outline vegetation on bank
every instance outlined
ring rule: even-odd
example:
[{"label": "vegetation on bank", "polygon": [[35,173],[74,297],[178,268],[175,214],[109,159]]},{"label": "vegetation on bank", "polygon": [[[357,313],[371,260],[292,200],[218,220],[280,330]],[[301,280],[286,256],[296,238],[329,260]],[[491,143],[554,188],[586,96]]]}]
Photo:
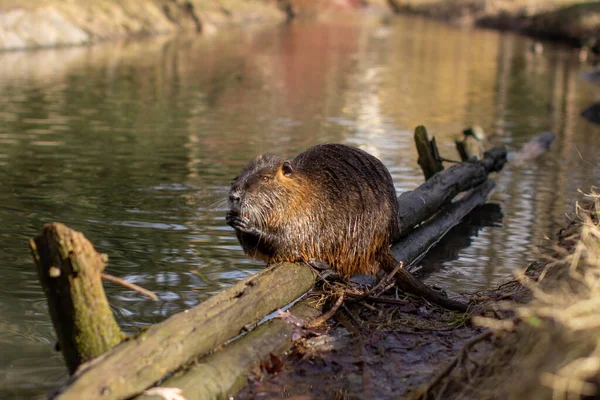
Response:
[{"label": "vegetation on bank", "polygon": [[585,46],[597,52],[599,51],[600,33],[600,1],[582,0],[577,1],[569,0],[544,1],[540,0],[515,0],[511,1],[493,0],[388,0],[389,4],[397,12],[420,14],[462,25],[472,25],[517,31],[535,37],[565,41],[577,46]]},{"label": "vegetation on bank", "polygon": [[428,396],[438,398],[467,398],[490,399],[505,398],[552,399],[597,398],[600,392],[600,318],[597,311],[600,300],[600,195],[592,192],[583,203],[577,204],[568,226],[561,230],[555,242],[544,251],[547,262],[533,264],[504,293],[505,300],[514,300],[513,296],[524,291],[531,293],[532,300],[526,304],[505,301],[497,304],[496,318],[475,318],[475,322],[490,328],[497,341],[475,364],[468,353],[464,353],[453,372],[429,388]]},{"label": "vegetation on bank", "polygon": [[539,0],[371,0],[366,2],[357,0],[342,0],[335,2],[324,0],[98,0],[90,2],[75,0],[71,2],[31,0],[26,1],[0,0],[0,50],[87,44],[103,40],[123,37],[187,31],[210,34],[226,26],[281,22],[291,18],[315,18],[325,15],[339,15],[339,11],[359,12],[369,9],[376,9],[378,13],[414,13],[464,25],[474,25],[513,30],[539,37],[567,41],[577,46],[584,46],[598,52],[600,39],[600,1],[585,1],[559,0],[550,2]]},{"label": "vegetation on bank", "polygon": [[4,0],[0,2],[0,50],[6,50],[87,44],[93,43],[103,40],[144,35],[172,33],[180,31],[187,31],[210,34],[225,26],[240,25],[258,22],[266,23],[279,22],[285,20],[285,14],[274,1],[264,0],[229,0],[213,1],[191,0],[98,0],[90,2],[78,0],[68,2],[31,0],[24,2],[14,2]]}]

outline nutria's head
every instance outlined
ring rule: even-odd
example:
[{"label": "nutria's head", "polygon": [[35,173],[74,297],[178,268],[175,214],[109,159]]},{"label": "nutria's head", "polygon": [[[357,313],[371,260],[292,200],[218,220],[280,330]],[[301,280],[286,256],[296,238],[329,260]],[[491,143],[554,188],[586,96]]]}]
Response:
[{"label": "nutria's head", "polygon": [[302,180],[300,175],[294,169],[291,162],[280,157],[271,155],[261,155],[249,163],[232,182],[228,198],[230,210],[247,218],[261,230],[276,223],[273,219],[277,214],[280,218],[299,202],[298,196],[301,192],[299,184]]}]

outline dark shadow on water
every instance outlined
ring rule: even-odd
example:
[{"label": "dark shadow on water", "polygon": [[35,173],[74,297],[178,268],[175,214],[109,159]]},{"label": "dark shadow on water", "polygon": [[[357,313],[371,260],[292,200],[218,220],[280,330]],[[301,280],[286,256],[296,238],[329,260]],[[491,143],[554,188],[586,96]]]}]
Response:
[{"label": "dark shadow on water", "polygon": [[458,259],[462,250],[471,246],[473,239],[478,236],[480,230],[485,227],[497,227],[501,226],[503,215],[500,204],[494,203],[488,203],[476,208],[456,226],[450,230],[434,248],[430,250],[420,263],[420,268],[417,273],[421,279],[440,270],[445,262]]}]

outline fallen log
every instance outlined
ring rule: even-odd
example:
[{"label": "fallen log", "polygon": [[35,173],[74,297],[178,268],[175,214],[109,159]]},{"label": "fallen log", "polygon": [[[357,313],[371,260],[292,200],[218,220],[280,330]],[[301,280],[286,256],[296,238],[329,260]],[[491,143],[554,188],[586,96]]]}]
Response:
[{"label": "fallen log", "polygon": [[461,199],[442,208],[435,217],[420,225],[410,234],[402,237],[392,245],[391,249],[395,258],[400,261],[404,261],[404,268],[411,272],[413,266],[417,262],[434,246],[444,237],[446,233],[456,225],[477,206],[484,204],[495,186],[492,181],[486,181],[467,194]]},{"label": "fallen log", "polygon": [[[276,318],[268,321],[246,335],[213,354],[200,360],[192,365],[190,369],[177,374],[161,383],[161,387],[168,388],[177,388],[181,390],[181,395],[187,399],[217,399],[229,397],[236,393],[242,386],[246,384],[248,371],[258,366],[262,363],[268,363],[271,358],[275,359],[292,346],[294,333],[301,328],[281,318]],[[290,308],[289,313],[304,324],[320,315],[319,309],[313,305],[313,301],[304,299]],[[136,396],[136,400],[161,399],[156,395],[147,395]]]},{"label": "fallen log", "polygon": [[[186,398],[218,399],[231,396],[245,380],[248,371],[273,354],[280,354],[292,345],[290,337],[293,326],[280,320],[270,320],[267,326],[262,326],[215,354],[200,360],[191,368],[161,383],[161,387],[182,389],[181,395]],[[435,218],[421,225],[410,235],[402,239],[391,248],[397,260],[404,260],[406,268],[414,265],[449,230],[477,206],[484,203],[495,185],[490,180],[470,192],[460,200],[442,209]],[[293,315],[304,319],[309,312],[311,318],[315,318],[317,311],[306,304],[302,303],[295,306],[290,310]],[[139,400],[159,399],[159,395],[143,395],[135,398]]]},{"label": "fallen log", "polygon": [[288,304],[302,295],[314,285],[316,276],[311,268],[302,264],[283,263],[268,268],[226,289],[193,308],[174,315],[161,323],[154,325],[135,338],[122,343],[103,355],[81,366],[70,379],[68,383],[52,394],[51,398],[62,399],[88,399],[100,397],[104,399],[119,399],[128,398],[141,392],[166,375],[202,354],[207,353],[240,334],[247,325],[255,323],[271,312]]},{"label": "fallen log", "polygon": [[[281,320],[272,320],[211,356],[201,359],[188,370],[182,372],[161,383],[161,387],[181,389],[181,395],[188,399],[198,398],[207,399],[215,399],[229,397],[235,393],[246,379],[247,372],[272,354],[280,354],[292,345],[290,338],[293,326]],[[470,192],[460,200],[442,209],[435,218],[421,225],[410,235],[402,239],[391,248],[397,260],[403,260],[408,270],[454,226],[474,208],[484,203],[495,185],[490,180]],[[293,315],[303,319],[316,317],[319,311],[304,303],[299,303],[290,310]],[[159,399],[159,395],[140,395],[135,400]]]},{"label": "fallen log", "polygon": [[[431,292],[427,286],[411,274],[408,267],[425,255],[443,236],[474,208],[478,205],[484,204],[494,185],[492,181],[486,181],[468,195],[459,201],[446,206],[431,219],[422,224],[410,235],[406,236],[395,245],[391,252],[398,261],[402,261],[405,267],[398,270],[395,277],[397,286],[404,292],[414,294]],[[437,304],[449,309],[462,312],[466,312],[470,309],[468,304],[432,292],[427,296],[423,295],[424,298]]]}]

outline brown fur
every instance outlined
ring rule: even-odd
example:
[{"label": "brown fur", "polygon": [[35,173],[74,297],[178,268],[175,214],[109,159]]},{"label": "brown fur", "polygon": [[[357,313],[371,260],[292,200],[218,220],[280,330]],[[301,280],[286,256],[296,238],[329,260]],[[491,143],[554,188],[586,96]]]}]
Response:
[{"label": "brown fur", "polygon": [[[229,198],[230,211],[227,216],[228,223],[235,228],[237,237],[247,255],[271,263],[277,262],[318,261],[327,263],[344,278],[360,273],[374,274],[381,268],[389,272],[398,264],[389,250],[391,239],[399,233],[398,205],[392,179],[387,169],[377,158],[357,148],[338,144],[325,144],[312,147],[289,162],[278,156],[263,155],[250,162],[232,182]],[[456,303],[436,293],[415,279],[405,270],[399,274],[402,288],[438,303]],[[455,304],[448,307],[463,309]]]}]

